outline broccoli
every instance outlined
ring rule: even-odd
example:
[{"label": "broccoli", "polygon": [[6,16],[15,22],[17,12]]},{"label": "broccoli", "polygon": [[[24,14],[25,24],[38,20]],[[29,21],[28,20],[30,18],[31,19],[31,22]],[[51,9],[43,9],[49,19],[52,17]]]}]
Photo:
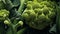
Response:
[{"label": "broccoli", "polygon": [[2,0],[0,2],[0,10],[3,9],[5,9],[5,5]]},{"label": "broccoli", "polygon": [[55,7],[56,7],[56,3],[51,1],[43,1],[39,2],[36,0],[32,0],[34,1],[28,1],[26,7],[26,8],[22,14],[21,16],[22,16],[26,23],[27,24],[31,27],[36,29],[41,30],[45,28],[54,21],[51,20],[55,20],[54,19],[56,15],[56,11],[54,11]]},{"label": "broccoli", "polygon": [[5,20],[5,18],[9,16],[9,11],[8,11],[5,9],[1,9],[0,12],[0,20]]}]

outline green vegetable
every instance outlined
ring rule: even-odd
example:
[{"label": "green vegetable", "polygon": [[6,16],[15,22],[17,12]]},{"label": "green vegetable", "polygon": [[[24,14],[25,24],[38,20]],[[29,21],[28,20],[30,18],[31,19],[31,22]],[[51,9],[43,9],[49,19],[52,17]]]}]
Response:
[{"label": "green vegetable", "polygon": [[56,10],[57,8],[57,14],[56,17],[57,15],[56,20],[56,30],[57,34],[60,34],[60,2],[58,2],[59,6],[57,6]]},{"label": "green vegetable", "polygon": [[40,30],[44,29],[45,28],[50,24],[51,24],[51,21],[52,23],[56,15],[56,11],[54,11],[54,10],[56,6],[55,2],[49,1],[43,1],[39,2],[36,0],[32,0],[34,1],[28,1],[26,7],[27,7],[24,11],[21,16],[22,16],[26,23],[28,25],[33,28]]},{"label": "green vegetable", "polygon": [[5,3],[4,5],[3,1],[0,1],[0,10],[5,8]]},{"label": "green vegetable", "polygon": [[21,21],[18,22],[19,25],[23,25],[23,22]]},{"label": "green vegetable", "polygon": [[[23,21],[19,21],[18,23],[15,24],[13,24],[9,18],[7,18],[7,20],[4,21],[4,24],[8,25],[9,27],[7,31],[8,31],[7,34],[10,33],[10,34],[17,34],[17,29],[18,27],[23,25]],[[15,21],[15,22],[17,22]],[[9,31],[8,30],[9,30]],[[22,32],[21,32],[22,33]]]},{"label": "green vegetable", "polygon": [[8,20],[5,20],[4,23],[6,24],[10,24]]},{"label": "green vegetable", "polygon": [[25,32],[27,28],[23,28],[16,33],[18,34],[24,34],[24,32]]},{"label": "green vegetable", "polygon": [[5,18],[9,16],[9,11],[5,10],[6,9],[1,9],[0,12],[0,20],[5,20]]},{"label": "green vegetable", "polygon": [[23,10],[24,6],[25,0],[20,0],[21,3],[19,7],[18,12],[21,14]]},{"label": "green vegetable", "polygon": [[[4,24],[8,25],[10,27],[7,29],[7,33],[6,34],[10,33],[9,34],[19,34],[17,33],[17,29],[19,26],[23,26],[23,21],[19,21],[19,19],[15,17],[19,14],[16,14],[17,12],[16,11],[17,11],[18,4],[16,4],[17,2],[16,1],[18,0],[12,0],[10,1],[10,0],[5,0],[6,3],[6,8],[7,10],[10,10],[10,15],[9,16],[10,18],[7,17],[7,19],[6,20],[4,20]],[[25,0],[19,0],[19,2],[21,2],[21,4],[18,10],[19,11],[21,12],[23,10],[24,4],[25,3]],[[21,30],[21,34],[24,32]],[[12,17],[13,19],[11,20],[10,18]],[[25,30],[24,28],[23,30]],[[18,32],[20,32],[20,30]],[[7,7],[9,7],[7,8]],[[14,18],[13,17],[14,16]],[[12,21],[12,20],[14,20]],[[16,3],[15,2],[16,2]],[[20,3],[19,4],[20,4]],[[13,8],[13,9],[12,9]],[[20,10],[19,9],[20,9]],[[20,14],[19,15],[20,15]],[[20,17],[19,17],[20,18]],[[14,18],[15,18],[15,19]]]}]

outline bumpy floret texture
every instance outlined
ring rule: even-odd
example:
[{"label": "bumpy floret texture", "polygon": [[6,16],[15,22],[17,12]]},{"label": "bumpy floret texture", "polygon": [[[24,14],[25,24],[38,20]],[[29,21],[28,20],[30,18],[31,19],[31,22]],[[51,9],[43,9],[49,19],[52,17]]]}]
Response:
[{"label": "bumpy floret texture", "polygon": [[9,16],[9,11],[5,10],[6,9],[1,9],[0,12],[0,21],[5,20],[5,18]]},{"label": "bumpy floret texture", "polygon": [[42,30],[43,29],[53,22],[52,20],[55,18],[56,12],[54,10],[56,6],[54,5],[56,5],[55,2],[49,1],[45,1],[39,2],[36,0],[32,0],[34,1],[29,1],[27,2],[27,6],[25,7],[27,7],[22,14],[22,16],[26,23],[27,24],[31,27],[37,29]]}]

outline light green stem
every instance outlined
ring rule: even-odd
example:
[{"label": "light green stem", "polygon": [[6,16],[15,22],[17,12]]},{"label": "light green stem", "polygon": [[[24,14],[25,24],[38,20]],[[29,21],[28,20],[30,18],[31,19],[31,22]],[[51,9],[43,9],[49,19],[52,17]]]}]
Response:
[{"label": "light green stem", "polygon": [[17,34],[17,28],[16,30],[15,25],[13,25],[11,29],[12,29],[12,34]]},{"label": "light green stem", "polygon": [[21,3],[19,8],[18,11],[21,15],[22,12],[24,7],[25,0],[20,0]]}]

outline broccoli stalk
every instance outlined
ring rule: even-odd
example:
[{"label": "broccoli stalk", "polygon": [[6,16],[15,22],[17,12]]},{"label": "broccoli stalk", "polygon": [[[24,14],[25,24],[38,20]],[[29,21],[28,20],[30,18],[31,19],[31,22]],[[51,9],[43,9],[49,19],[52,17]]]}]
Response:
[{"label": "broccoli stalk", "polygon": [[[23,25],[23,22],[22,21],[14,20],[12,24],[12,21],[9,18],[6,18],[6,20],[4,20],[4,23],[7,24],[9,26],[9,28],[12,28],[10,29],[12,32],[11,32],[12,34],[17,34],[17,29],[18,27]],[[13,3],[10,0],[5,0],[6,1],[6,5],[10,5],[8,6],[9,8],[8,10],[11,10],[14,6]],[[25,0],[22,1],[22,0],[20,0],[21,4],[18,11],[22,11],[23,10],[23,5],[24,5]],[[18,31],[18,34],[19,32],[22,33],[22,32],[20,32],[20,30]],[[25,28],[23,29],[24,32]],[[7,34],[9,33],[7,32]],[[17,23],[17,22],[19,22]],[[10,7],[9,6],[10,6]],[[20,13],[20,12],[19,12]]]},{"label": "broccoli stalk", "polygon": [[17,34],[17,29],[18,27],[23,25],[23,23],[24,22],[20,21],[16,24],[11,23],[10,19],[6,18],[8,19],[3,22],[6,24],[11,28],[12,34]]},{"label": "broccoli stalk", "polygon": [[0,34],[4,34],[5,30],[3,21],[7,18],[6,17],[10,16],[9,15],[9,11],[8,11],[5,9],[1,9],[0,12]]},{"label": "broccoli stalk", "polygon": [[24,5],[26,0],[20,0],[21,3],[19,8],[18,11],[21,15],[24,7]]},{"label": "broccoli stalk", "polygon": [[55,34],[60,34],[60,8],[60,4],[59,4],[60,2],[58,3],[59,5],[59,6],[56,7],[57,11],[57,13],[56,17],[57,15],[56,20],[56,31],[57,33]]}]

